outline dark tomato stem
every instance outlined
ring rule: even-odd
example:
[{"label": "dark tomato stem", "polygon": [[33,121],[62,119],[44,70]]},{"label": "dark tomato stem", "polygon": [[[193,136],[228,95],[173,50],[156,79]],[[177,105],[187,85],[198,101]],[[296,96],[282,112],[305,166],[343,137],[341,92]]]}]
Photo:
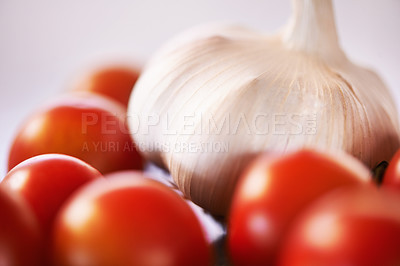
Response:
[{"label": "dark tomato stem", "polygon": [[381,161],[376,167],[372,169],[372,173],[373,181],[379,186],[382,184],[385,172],[389,164],[387,161]]}]

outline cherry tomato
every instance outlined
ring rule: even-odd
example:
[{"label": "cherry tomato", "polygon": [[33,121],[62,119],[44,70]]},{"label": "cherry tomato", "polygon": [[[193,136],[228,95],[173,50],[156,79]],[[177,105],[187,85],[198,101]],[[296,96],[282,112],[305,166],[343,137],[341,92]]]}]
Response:
[{"label": "cherry tomato", "polygon": [[87,93],[67,95],[45,107],[35,114],[23,125],[15,139],[10,150],[8,166],[10,169],[24,160],[36,155],[48,153],[59,153],[73,156],[85,161],[103,173],[127,169],[142,169],[142,160],[133,143],[124,120],[126,110],[120,104],[105,97]]},{"label": "cherry tomato", "polygon": [[211,265],[211,257],[210,250],[199,222],[190,208],[177,194],[159,182],[145,178],[141,174],[131,177],[112,177],[92,182],[79,191],[65,206],[59,214],[54,231],[55,265],[98,265],[127,265],[160,266],[169,265],[178,266],[197,265],[202,266]]},{"label": "cherry tomato", "polygon": [[42,258],[42,242],[40,230],[33,214],[21,197],[13,194],[5,188],[0,186],[0,265],[26,266],[31,265],[41,265]]},{"label": "cherry tomato", "polygon": [[[206,235],[207,240],[210,242],[214,242],[224,236],[225,232],[223,225],[202,208],[195,204],[190,200],[184,197],[183,193],[179,190],[177,186],[174,182],[171,176],[156,166],[154,165],[148,165],[145,170],[148,171],[148,175],[142,177],[147,178],[158,181],[166,186],[179,195],[189,206],[196,216],[200,223]],[[131,178],[136,176],[140,172],[133,170],[125,170],[111,173],[104,176],[106,178],[122,177]]]},{"label": "cherry tomato", "polygon": [[70,156],[59,154],[46,154],[33,157],[20,163],[9,172],[3,180],[2,185],[22,195],[29,204],[36,216],[43,231],[48,235],[50,234],[53,222],[56,215],[61,206],[74,191],[85,183],[93,180],[102,176],[99,171],[86,163],[76,158]]},{"label": "cherry tomato", "polygon": [[267,155],[259,157],[241,177],[234,195],[228,223],[228,248],[233,265],[274,265],[277,252],[281,244],[281,241],[295,216],[312,201],[332,189],[344,186],[355,186],[367,183],[370,178],[370,172],[356,160],[344,155],[340,157],[328,155],[312,150],[302,150],[282,157]]},{"label": "cherry tomato", "polygon": [[396,188],[394,189],[400,190],[400,150],[398,150],[390,162],[388,167],[385,172],[382,184],[382,186],[387,187]]},{"label": "cherry tomato", "polygon": [[114,65],[116,66],[107,66],[100,69],[96,70],[91,73],[87,74],[78,85],[73,89],[80,91],[86,91],[98,93],[112,98],[127,107],[132,90],[139,76],[139,71],[137,68],[122,66]]},{"label": "cherry tomato", "polygon": [[347,188],[332,192],[311,205],[294,223],[294,227],[290,231],[281,252],[279,265],[285,266],[320,265],[328,266],[332,265],[400,265],[400,195],[391,191],[379,190],[371,187]]},{"label": "cherry tomato", "polygon": [[[151,175],[142,175],[143,178],[146,178],[151,179],[163,184],[168,187],[179,195],[183,197],[183,196],[182,192],[178,189],[171,176],[167,175],[169,174],[161,173],[162,174],[155,172],[160,169],[159,168],[155,168],[153,167],[150,171]],[[133,178],[142,172],[135,170],[124,170],[122,171],[118,171],[110,173],[109,173],[103,176],[106,178],[115,178],[120,177]],[[148,168],[145,170],[149,170]]]}]

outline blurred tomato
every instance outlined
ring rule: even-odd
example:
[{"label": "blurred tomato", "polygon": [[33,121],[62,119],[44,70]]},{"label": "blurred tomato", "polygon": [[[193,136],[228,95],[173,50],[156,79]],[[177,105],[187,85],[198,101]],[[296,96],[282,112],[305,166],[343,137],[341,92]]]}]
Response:
[{"label": "blurred tomato", "polygon": [[99,171],[79,159],[70,156],[58,154],[46,154],[33,157],[20,163],[9,172],[3,180],[2,185],[22,195],[29,204],[36,216],[43,231],[48,235],[51,231],[53,221],[59,209],[64,202],[74,191],[85,183],[93,180],[102,176]]},{"label": "blurred tomato", "polygon": [[142,169],[142,160],[134,145],[125,122],[126,109],[116,102],[108,98],[93,94],[84,93],[67,95],[45,107],[28,119],[18,133],[10,149],[8,167],[10,169],[24,160],[36,155],[48,153],[59,153],[73,156],[85,161],[103,173],[126,169]]},{"label": "blurred tomato", "polygon": [[[148,170],[150,175],[142,175],[142,178],[151,179],[163,184],[169,188],[174,191],[183,198],[183,193],[179,190],[169,174],[165,174],[163,175],[156,172],[156,171],[160,169],[151,168],[150,171],[149,171],[150,166],[145,168],[147,172]],[[134,178],[138,175],[141,175],[142,172],[135,170],[121,170],[123,171],[118,171],[110,173],[109,173],[103,176],[106,178],[114,178],[119,177]]]},{"label": "blurred tomato", "polygon": [[0,265],[9,266],[28,266],[41,265],[42,256],[41,254],[42,250],[41,246],[42,242],[39,228],[34,216],[21,197],[13,194],[5,188],[0,186]]},{"label": "blurred tomato", "polygon": [[[160,182],[179,195],[189,206],[193,212],[196,216],[202,227],[209,242],[212,242],[222,238],[225,234],[224,226],[218,221],[208,212],[202,208],[195,204],[190,200],[184,197],[183,193],[180,191],[170,175],[154,165],[150,164],[146,166],[146,175],[142,177],[150,179]],[[124,171],[119,171],[108,174],[103,177],[108,178],[121,177],[132,178],[136,176],[141,172],[133,170],[126,170]]]},{"label": "blurred tomato", "polygon": [[313,204],[294,222],[294,226],[290,232],[281,252],[279,265],[285,266],[322,265],[326,266],[343,265],[388,265],[400,265],[400,195],[392,192],[369,187],[361,188],[348,188],[336,191],[322,198]]},{"label": "blurred tomato", "polygon": [[82,80],[74,89],[80,91],[85,91],[99,93],[106,96],[110,97],[127,107],[132,90],[139,76],[139,70],[135,68],[124,66],[110,66],[99,69],[87,74]]},{"label": "blurred tomato", "polygon": [[370,180],[369,171],[354,159],[348,156],[335,157],[310,150],[303,150],[280,157],[274,157],[267,155],[259,157],[242,176],[235,191],[228,224],[228,248],[233,265],[274,265],[277,253],[282,239],[295,216],[312,201],[327,192],[335,188],[345,186],[354,186],[366,183]]},{"label": "blurred tomato", "polygon": [[195,265],[203,266],[211,265],[211,257],[210,250],[200,225],[194,214],[186,203],[174,192],[160,183],[137,174],[129,178],[125,176],[98,180],[86,186],[75,195],[62,210],[57,219],[54,233],[55,265],[94,265],[98,266],[105,265],[180,266]]},{"label": "blurred tomato", "polygon": [[384,175],[382,186],[394,188],[400,190],[400,151],[399,149],[390,162],[388,167]]}]

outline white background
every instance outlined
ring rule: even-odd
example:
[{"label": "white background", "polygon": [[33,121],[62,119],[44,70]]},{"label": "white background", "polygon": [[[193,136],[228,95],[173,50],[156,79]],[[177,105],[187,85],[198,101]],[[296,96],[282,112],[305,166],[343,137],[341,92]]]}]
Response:
[{"label": "white background", "polygon": [[[29,114],[42,103],[66,89],[73,79],[95,64],[115,60],[121,60],[142,65],[156,49],[176,33],[193,26],[210,21],[229,21],[236,22],[272,33],[285,23],[291,13],[290,0],[170,0],[166,1],[154,0],[70,0],[66,1],[48,0],[0,0],[0,116],[1,120],[0,141],[0,176],[5,174],[8,149],[18,127]],[[371,67],[379,73],[391,90],[400,107],[400,0],[334,0],[337,27],[342,46],[350,58],[357,62]]]}]

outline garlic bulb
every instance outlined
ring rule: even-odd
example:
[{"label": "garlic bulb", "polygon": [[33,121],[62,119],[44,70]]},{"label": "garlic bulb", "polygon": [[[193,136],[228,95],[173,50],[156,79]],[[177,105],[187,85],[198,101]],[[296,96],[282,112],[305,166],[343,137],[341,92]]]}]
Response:
[{"label": "garlic bulb", "polygon": [[237,178],[250,159],[263,151],[285,151],[307,147],[329,150],[342,150],[353,155],[371,167],[382,160],[389,160],[399,146],[399,124],[395,106],[387,89],[376,74],[349,61],[338,43],[331,0],[294,0],[294,15],[285,28],[277,34],[272,36],[239,27],[231,26],[189,32],[171,42],[151,59],[135,87],[129,105],[129,123],[135,142],[147,158],[167,167],[176,183],[185,195],[201,206],[216,214],[226,214]]}]

